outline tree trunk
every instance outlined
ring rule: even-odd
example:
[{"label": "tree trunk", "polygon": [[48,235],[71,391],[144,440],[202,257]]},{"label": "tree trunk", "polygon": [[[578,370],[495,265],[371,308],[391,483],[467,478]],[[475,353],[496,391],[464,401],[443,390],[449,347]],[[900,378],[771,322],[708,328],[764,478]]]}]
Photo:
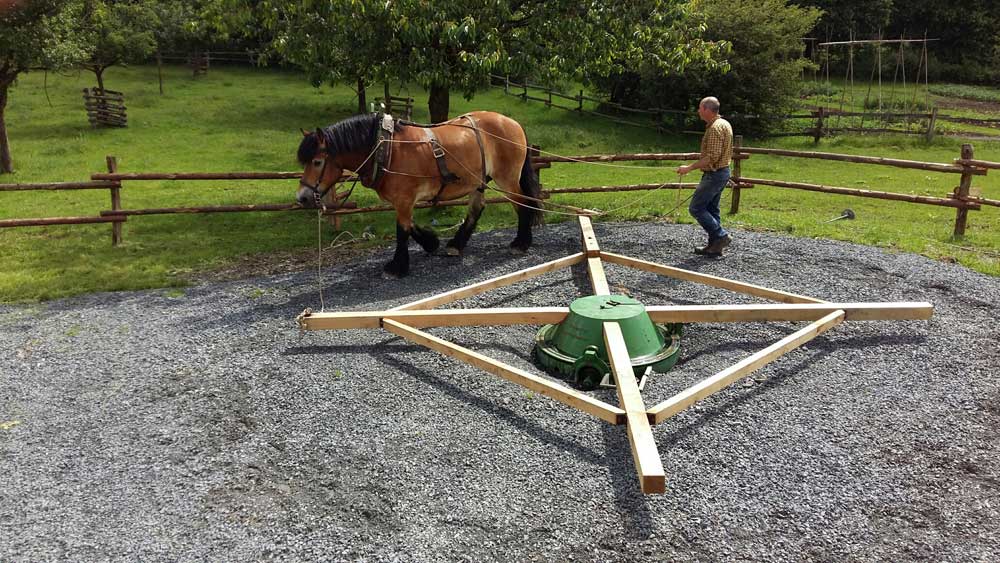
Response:
[{"label": "tree trunk", "polygon": [[5,81],[0,81],[0,174],[13,172],[12,162],[7,133],[5,119],[5,113],[8,97],[8,90],[10,83]]},{"label": "tree trunk", "polygon": [[156,54],[157,68],[158,72],[159,88],[159,92],[162,96],[164,92],[163,87],[162,64],[162,55],[161,51],[157,49]]},{"label": "tree trunk", "polygon": [[432,123],[440,123],[448,120],[449,112],[449,87],[433,84],[430,91],[428,104],[430,115],[430,119]]},{"label": "tree trunk", "polygon": [[366,98],[365,82],[363,78],[359,76],[357,79],[358,105],[358,113],[363,114],[368,113]]},{"label": "tree trunk", "polygon": [[104,91],[103,73],[106,67],[95,67],[94,71],[97,79],[98,86],[103,94]]}]

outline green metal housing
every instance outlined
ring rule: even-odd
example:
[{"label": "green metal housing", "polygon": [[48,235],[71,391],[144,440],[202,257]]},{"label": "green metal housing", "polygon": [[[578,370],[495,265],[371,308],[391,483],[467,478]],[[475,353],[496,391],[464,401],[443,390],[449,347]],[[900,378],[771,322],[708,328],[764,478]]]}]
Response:
[{"label": "green metal housing", "polygon": [[571,303],[569,315],[559,324],[543,326],[535,337],[535,353],[540,363],[553,373],[570,379],[581,388],[594,389],[610,371],[603,331],[603,322],[617,322],[621,328],[632,363],[635,374],[640,377],[648,367],[659,373],[667,371],[676,363],[680,352],[681,324],[657,325],[653,323],[640,302],[625,295],[600,295],[580,298]]}]

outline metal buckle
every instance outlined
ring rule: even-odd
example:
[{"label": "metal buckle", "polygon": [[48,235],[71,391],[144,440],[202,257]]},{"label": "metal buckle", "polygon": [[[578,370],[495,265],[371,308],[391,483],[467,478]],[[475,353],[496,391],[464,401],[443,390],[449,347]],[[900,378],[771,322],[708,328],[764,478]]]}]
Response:
[{"label": "metal buckle", "polygon": [[445,152],[442,146],[436,141],[432,141],[431,145],[433,154],[435,158],[442,158],[445,156]]}]

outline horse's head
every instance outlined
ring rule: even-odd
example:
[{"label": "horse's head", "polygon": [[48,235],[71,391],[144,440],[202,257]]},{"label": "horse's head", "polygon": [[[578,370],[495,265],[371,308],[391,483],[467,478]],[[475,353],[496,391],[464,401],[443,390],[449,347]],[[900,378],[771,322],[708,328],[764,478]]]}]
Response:
[{"label": "horse's head", "polygon": [[318,129],[314,132],[302,131],[304,136],[299,146],[297,155],[299,161],[304,167],[297,194],[297,202],[305,208],[319,208],[321,199],[329,192],[343,173],[343,168],[336,160],[335,155],[328,152],[328,144],[322,129]]}]

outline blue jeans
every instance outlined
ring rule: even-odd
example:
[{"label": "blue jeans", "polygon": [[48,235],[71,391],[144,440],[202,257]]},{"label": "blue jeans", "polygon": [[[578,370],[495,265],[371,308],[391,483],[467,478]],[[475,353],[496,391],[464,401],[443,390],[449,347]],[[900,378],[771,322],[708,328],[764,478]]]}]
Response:
[{"label": "blue jeans", "polygon": [[705,172],[689,204],[689,212],[709,235],[709,243],[728,235],[722,226],[719,205],[722,193],[730,177],[730,170],[728,166],[713,172]]}]

